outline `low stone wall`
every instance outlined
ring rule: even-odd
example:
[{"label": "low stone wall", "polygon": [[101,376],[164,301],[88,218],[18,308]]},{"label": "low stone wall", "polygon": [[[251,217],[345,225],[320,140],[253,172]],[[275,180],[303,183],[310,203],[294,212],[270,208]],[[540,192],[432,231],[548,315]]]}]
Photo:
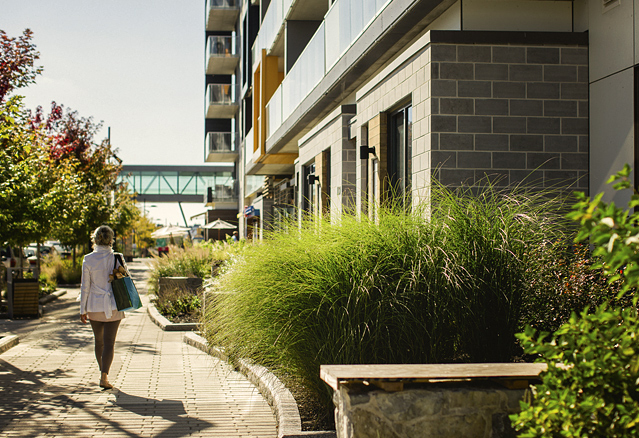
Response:
[{"label": "low stone wall", "polygon": [[419,437],[496,438],[517,437],[508,420],[508,415],[519,411],[519,401],[523,399],[526,389],[509,389],[493,383],[469,382],[458,383],[426,384],[416,384],[397,392],[387,392],[370,385],[358,384],[342,385],[334,394],[337,434],[338,438],[415,438]]}]

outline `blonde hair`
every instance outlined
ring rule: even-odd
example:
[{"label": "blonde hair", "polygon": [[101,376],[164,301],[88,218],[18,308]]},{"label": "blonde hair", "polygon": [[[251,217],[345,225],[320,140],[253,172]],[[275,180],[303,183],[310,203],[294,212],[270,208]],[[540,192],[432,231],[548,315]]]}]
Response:
[{"label": "blonde hair", "polygon": [[103,246],[111,246],[114,241],[114,231],[110,227],[106,225],[102,225],[95,230],[92,234],[91,239],[94,245]]}]

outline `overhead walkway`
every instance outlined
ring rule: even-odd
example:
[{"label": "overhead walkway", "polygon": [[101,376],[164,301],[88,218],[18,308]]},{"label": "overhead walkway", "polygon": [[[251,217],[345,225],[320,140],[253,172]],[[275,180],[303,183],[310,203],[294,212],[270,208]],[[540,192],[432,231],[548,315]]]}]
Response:
[{"label": "overhead walkway", "polygon": [[189,166],[155,165],[124,165],[117,182],[127,182],[130,190],[135,193],[137,202],[161,203],[166,202],[189,203],[203,203],[208,202],[207,195],[214,198],[237,202],[235,177],[232,166],[207,165]]}]

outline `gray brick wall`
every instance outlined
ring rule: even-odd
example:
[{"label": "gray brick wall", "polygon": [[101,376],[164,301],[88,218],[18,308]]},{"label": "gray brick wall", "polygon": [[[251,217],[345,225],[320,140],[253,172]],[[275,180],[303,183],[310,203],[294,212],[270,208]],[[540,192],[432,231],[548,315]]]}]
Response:
[{"label": "gray brick wall", "polygon": [[588,89],[587,74],[588,52],[586,47],[564,46],[540,46],[431,44],[429,64],[431,81],[430,92],[430,165],[434,169],[439,167],[438,178],[444,184],[455,186],[476,181],[488,174],[501,175],[500,185],[529,184],[548,186],[569,186],[583,190],[588,189]]}]

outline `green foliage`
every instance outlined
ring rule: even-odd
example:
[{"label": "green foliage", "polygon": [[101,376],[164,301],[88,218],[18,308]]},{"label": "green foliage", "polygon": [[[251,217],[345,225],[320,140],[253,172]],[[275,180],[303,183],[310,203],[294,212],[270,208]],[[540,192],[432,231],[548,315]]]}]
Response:
[{"label": "green foliage", "polygon": [[533,389],[533,400],[521,403],[522,413],[510,416],[515,428],[521,432],[520,437],[580,437],[615,438],[639,436],[639,393],[638,389],[639,373],[639,358],[637,351],[639,332],[639,320],[635,309],[609,309],[603,304],[592,315],[585,311],[578,318],[575,314],[555,333],[553,342],[547,342],[547,333],[537,334],[531,327],[518,336],[527,353],[540,355],[542,360],[548,363],[548,370],[541,375],[542,383]]},{"label": "green foliage", "polygon": [[331,394],[319,378],[319,364],[360,363],[429,363],[459,361],[508,361],[515,352],[515,333],[519,330],[523,304],[546,260],[551,259],[556,247],[547,242],[561,240],[565,224],[554,201],[540,194],[502,193],[490,186],[451,190],[434,184],[431,197],[432,209],[406,213],[403,209],[380,208],[377,222],[344,215],[336,225],[320,220],[305,222],[298,233],[294,223],[289,228],[292,232],[277,232],[265,238],[263,243],[248,248],[220,279],[220,291],[213,304],[206,307],[204,333],[211,345],[221,346],[232,359],[249,358],[303,384],[329,407]]},{"label": "green foliage", "polygon": [[68,259],[63,260],[57,255],[47,255],[43,260],[41,267],[41,281],[45,281],[49,284],[79,284],[81,281],[82,270],[81,263],[76,263],[74,264],[72,260]]},{"label": "green foliage", "polygon": [[623,170],[609,178],[608,183],[616,182],[614,186],[615,190],[633,190],[627,210],[615,206],[614,202],[606,203],[602,201],[603,193],[599,194],[592,200],[582,193],[578,193],[579,200],[570,216],[573,220],[580,221],[582,229],[576,239],[580,241],[589,240],[595,247],[593,254],[601,260],[596,266],[602,268],[610,277],[611,282],[622,278],[624,282],[624,291],[637,287],[639,282],[639,214],[631,211],[639,206],[639,193],[632,188],[630,178],[631,168],[627,163]]},{"label": "green foliage", "polygon": [[156,298],[154,302],[159,312],[168,319],[171,320],[178,317],[189,317],[192,319],[199,319],[202,302],[201,298],[198,294],[194,294],[188,291],[177,288],[166,292],[160,297]]},{"label": "green foliage", "polygon": [[[593,269],[593,264],[590,252],[587,246],[582,244],[578,244],[568,249],[559,248],[550,252],[551,256],[544,261],[544,269],[539,271],[537,275],[533,277],[532,292],[525,297],[521,320],[521,327],[528,325],[540,331],[553,332],[568,321],[573,312],[579,313],[587,308],[594,310],[600,305],[612,301],[615,307],[629,305],[631,301],[630,297],[617,298],[621,288],[621,281],[609,283],[608,278],[599,268]],[[563,246],[565,242],[559,242],[555,244]]]},{"label": "green foliage", "polygon": [[[592,315],[585,309],[578,318],[575,314],[550,337],[546,332],[539,333],[530,327],[518,336],[526,353],[538,355],[540,361],[548,362],[549,370],[541,375],[542,383],[533,389],[533,398],[522,403],[522,413],[510,417],[521,437],[639,437],[639,357],[636,350],[639,333],[639,318],[637,314],[637,298],[634,292],[639,284],[639,271],[637,263],[639,213],[630,211],[639,204],[638,192],[634,191],[627,210],[602,201],[603,193],[591,200],[583,194],[578,194],[578,201],[569,217],[581,223],[581,229],[577,237],[579,241],[589,240],[595,247],[593,252],[596,262],[592,266],[607,275],[609,284],[622,287],[616,298],[598,306]],[[630,168],[627,164],[622,171],[610,178],[609,183],[618,181],[614,188],[618,190],[630,189]]]},{"label": "green foliage", "polygon": [[196,277],[204,279],[211,277],[213,265],[218,266],[222,263],[241,250],[242,245],[231,245],[220,242],[216,243],[203,242],[196,245],[185,244],[185,248],[180,248],[172,245],[168,254],[164,256],[154,258],[151,267],[149,284],[152,292],[157,293],[158,282],[160,277]]}]

